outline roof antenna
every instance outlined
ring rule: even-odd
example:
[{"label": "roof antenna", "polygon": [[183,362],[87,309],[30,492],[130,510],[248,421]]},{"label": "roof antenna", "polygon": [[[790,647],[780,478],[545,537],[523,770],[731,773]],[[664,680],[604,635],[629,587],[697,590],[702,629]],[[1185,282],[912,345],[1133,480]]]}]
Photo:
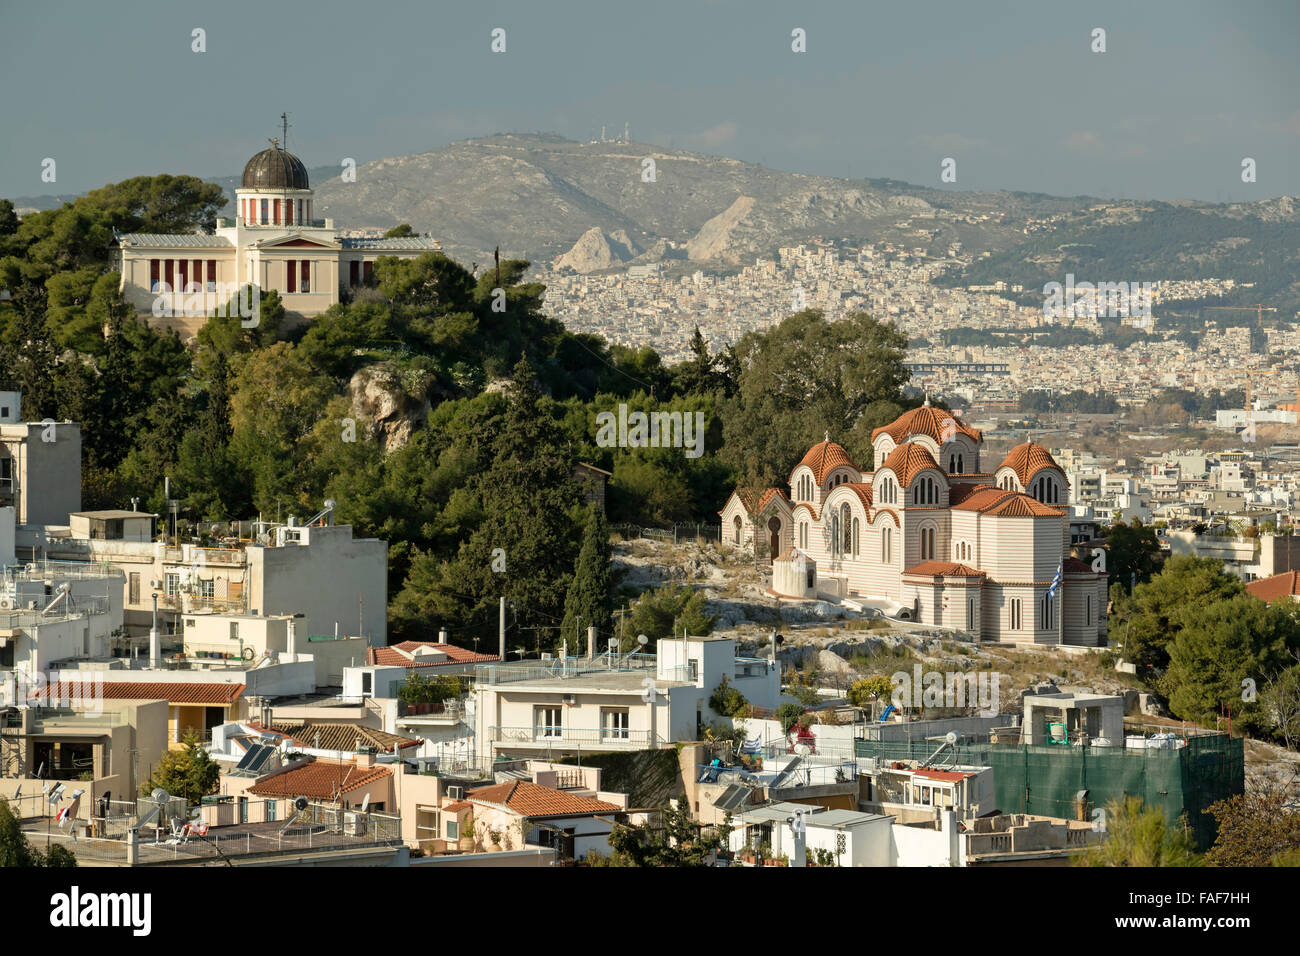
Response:
[{"label": "roof antenna", "polygon": [[282,124],[282,136],[280,140],[281,148],[285,145],[287,145],[287,130],[290,126],[287,119],[287,113],[282,112],[281,116]]}]

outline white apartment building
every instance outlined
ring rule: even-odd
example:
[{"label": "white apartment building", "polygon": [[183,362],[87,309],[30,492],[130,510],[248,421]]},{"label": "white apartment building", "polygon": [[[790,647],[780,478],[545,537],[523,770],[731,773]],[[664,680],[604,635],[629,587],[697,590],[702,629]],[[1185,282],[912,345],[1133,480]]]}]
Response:
[{"label": "white apartment building", "polygon": [[595,655],[480,665],[476,666],[476,736],[482,751],[490,755],[529,756],[657,748],[677,740],[697,740],[701,728],[722,717],[709,707],[709,699],[724,677],[754,706],[772,709],[780,702],[780,674],[772,660],[736,657],[733,639],[694,637],[659,640],[656,654]]}]

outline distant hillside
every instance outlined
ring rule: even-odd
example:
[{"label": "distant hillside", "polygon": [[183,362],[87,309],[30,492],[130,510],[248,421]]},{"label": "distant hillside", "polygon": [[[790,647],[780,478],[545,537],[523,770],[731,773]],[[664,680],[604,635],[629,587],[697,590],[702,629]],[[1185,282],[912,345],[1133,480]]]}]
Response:
[{"label": "distant hillside", "polygon": [[[343,183],[337,165],[310,168],[318,215],[332,217],[341,228],[388,227],[405,222],[440,239],[449,255],[467,264],[487,262],[498,245],[503,256],[584,272],[624,268],[628,263],[680,259],[707,269],[728,269],[812,238],[858,242],[891,241],[944,257],[956,242],[974,264],[940,279],[948,284],[1022,283],[1027,302],[1040,298],[1043,285],[1072,271],[1080,281],[1151,281],[1164,278],[1217,277],[1255,284],[1223,302],[1261,301],[1293,314],[1300,305],[1300,206],[1291,197],[1250,204],[1170,203],[1059,197],[1019,192],[976,193],[921,187],[887,179],[846,180],[778,171],[733,159],[638,143],[580,143],[549,134],[503,134],[459,142],[426,153],[388,158],[360,165],[355,183]],[[62,197],[26,197],[15,205],[50,209]],[[239,176],[211,179],[232,196]],[[654,159],[654,182],[642,180],[645,159]]]}]

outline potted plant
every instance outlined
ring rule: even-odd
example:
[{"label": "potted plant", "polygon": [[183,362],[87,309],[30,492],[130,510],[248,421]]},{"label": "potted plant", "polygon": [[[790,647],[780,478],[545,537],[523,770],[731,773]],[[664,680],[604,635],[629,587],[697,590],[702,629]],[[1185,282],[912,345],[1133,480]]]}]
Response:
[{"label": "potted plant", "polygon": [[475,849],[474,822],[473,811],[471,810],[461,824],[460,835],[457,846],[461,852],[471,852]]}]

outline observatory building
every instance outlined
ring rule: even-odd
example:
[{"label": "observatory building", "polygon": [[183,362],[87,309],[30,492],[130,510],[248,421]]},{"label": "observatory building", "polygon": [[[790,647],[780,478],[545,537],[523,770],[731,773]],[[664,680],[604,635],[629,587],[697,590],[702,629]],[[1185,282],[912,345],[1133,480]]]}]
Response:
[{"label": "observatory building", "polygon": [[270,147],[249,158],[236,193],[235,217],[218,219],[214,233],[172,234],[133,233],[116,235],[122,294],[139,312],[149,314],[151,325],[176,328],[184,335],[194,335],[213,312],[226,306],[238,288],[247,285],[278,292],[290,325],[303,322],[339,302],[343,290],[362,286],[370,279],[376,260],[382,256],[412,258],[442,249],[438,241],[429,237],[365,238],[340,236],[332,220],[315,218],[314,199],[305,164],[273,139]]}]

